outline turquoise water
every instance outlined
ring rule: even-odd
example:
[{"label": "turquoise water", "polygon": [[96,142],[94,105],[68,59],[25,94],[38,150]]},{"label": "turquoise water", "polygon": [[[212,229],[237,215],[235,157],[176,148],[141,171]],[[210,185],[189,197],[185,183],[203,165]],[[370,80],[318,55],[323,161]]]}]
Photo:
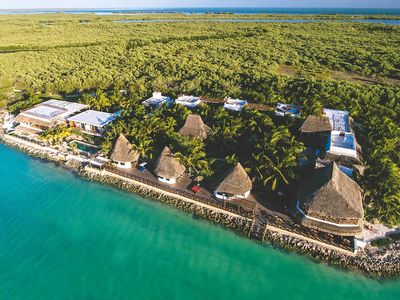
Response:
[{"label": "turquoise water", "polygon": [[107,187],[81,180],[65,170],[52,164],[33,159],[0,144],[0,299],[309,299],[400,299],[400,280],[380,282],[311,262],[294,254],[288,254],[250,241],[220,227],[157,203]]}]

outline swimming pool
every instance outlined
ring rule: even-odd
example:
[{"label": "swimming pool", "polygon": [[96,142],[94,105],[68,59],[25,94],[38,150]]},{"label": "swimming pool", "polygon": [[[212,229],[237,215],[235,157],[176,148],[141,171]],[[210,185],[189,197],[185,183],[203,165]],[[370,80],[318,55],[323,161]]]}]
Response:
[{"label": "swimming pool", "polygon": [[74,147],[75,144],[77,146],[75,147],[81,151],[91,154],[97,154],[99,151],[99,147],[83,142],[75,140],[69,143],[69,145],[73,147]]}]

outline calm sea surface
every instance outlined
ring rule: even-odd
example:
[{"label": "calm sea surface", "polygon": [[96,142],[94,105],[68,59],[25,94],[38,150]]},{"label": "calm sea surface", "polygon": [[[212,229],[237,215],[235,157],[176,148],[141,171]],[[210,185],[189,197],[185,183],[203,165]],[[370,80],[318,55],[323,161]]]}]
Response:
[{"label": "calm sea surface", "polygon": [[242,8],[235,7],[217,8],[181,8],[149,8],[127,9],[56,9],[34,10],[30,9],[24,10],[0,10],[0,14],[4,14],[8,13],[15,14],[30,14],[53,13],[57,13],[61,12],[66,13],[88,13],[103,14],[126,13],[180,13],[193,14],[216,13],[250,14],[338,14],[361,15],[372,15],[376,14],[389,15],[400,15],[400,9],[382,9],[360,8]]},{"label": "calm sea surface", "polygon": [[67,171],[52,164],[33,159],[0,144],[0,299],[221,299],[369,299],[400,299],[400,280],[380,282],[311,262],[294,254],[288,254],[248,240],[220,227],[157,203],[104,186],[79,179]]},{"label": "calm sea surface", "polygon": [[[313,23],[336,22],[341,22],[364,23],[385,24],[388,25],[400,25],[400,20],[368,19],[362,20],[327,20],[297,19],[198,19],[197,22],[228,23]],[[117,20],[113,22],[120,23],[175,23],[179,22],[184,23],[191,23],[195,20],[191,19],[190,20],[180,19],[141,19],[134,19],[130,20]]]}]

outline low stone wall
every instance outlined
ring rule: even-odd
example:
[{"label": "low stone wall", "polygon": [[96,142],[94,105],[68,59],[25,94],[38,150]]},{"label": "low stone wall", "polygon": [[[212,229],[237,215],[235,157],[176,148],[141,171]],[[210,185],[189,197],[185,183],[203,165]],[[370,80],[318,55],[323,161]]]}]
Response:
[{"label": "low stone wall", "polygon": [[157,190],[139,183],[135,183],[131,180],[125,179],[119,179],[117,175],[107,175],[108,172],[97,171],[90,168],[87,168],[80,171],[81,176],[87,179],[104,183],[111,185],[119,189],[130,192],[139,194],[151,200],[156,200],[179,209],[186,212],[209,220],[216,223],[221,224],[242,234],[247,234],[251,226],[252,220],[232,213],[223,211],[223,210],[206,205],[181,197],[168,195],[162,191],[157,191]]},{"label": "low stone wall", "polygon": [[400,273],[400,242],[393,244],[388,247],[380,249],[375,247],[368,246],[363,250],[353,255],[346,254],[343,252],[326,248],[309,241],[280,233],[268,230],[266,232],[265,239],[274,246],[284,250],[293,251],[304,255],[316,262],[324,262],[334,266],[360,272],[369,277],[386,278],[397,277]]},{"label": "low stone wall", "polygon": [[9,146],[17,149],[28,154],[33,157],[41,158],[47,160],[55,162],[63,162],[66,160],[65,155],[53,150],[53,149],[40,145],[30,141],[21,139],[22,138],[12,136],[8,134],[0,134],[0,138],[1,142]]}]

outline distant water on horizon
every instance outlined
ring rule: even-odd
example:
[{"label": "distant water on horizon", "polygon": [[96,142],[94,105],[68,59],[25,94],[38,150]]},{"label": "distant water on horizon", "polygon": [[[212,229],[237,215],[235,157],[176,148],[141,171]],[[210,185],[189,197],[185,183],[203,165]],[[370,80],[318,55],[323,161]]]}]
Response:
[{"label": "distant water on horizon", "polygon": [[336,14],[359,15],[400,15],[400,9],[394,9],[384,8],[380,9],[372,8],[243,8],[228,7],[224,8],[156,8],[120,9],[116,8],[102,9],[20,9],[0,10],[0,14],[33,14],[56,13],[63,13],[76,14],[91,13],[103,15],[114,14],[147,13],[179,13],[194,14],[217,13],[250,14],[308,14],[312,15],[323,14]]},{"label": "distant water on horizon", "polygon": [[259,244],[222,227],[159,203],[103,185],[83,180],[55,164],[32,158],[0,143],[0,299],[39,299],[43,300],[66,299],[174,299],[191,300],[216,299],[225,300],[246,299],[315,300],[323,299],[346,300],[358,299],[373,300],[400,300],[400,279],[383,281],[370,279],[355,273],[342,271],[323,264],[318,264],[293,253],[286,253],[270,246]]}]

